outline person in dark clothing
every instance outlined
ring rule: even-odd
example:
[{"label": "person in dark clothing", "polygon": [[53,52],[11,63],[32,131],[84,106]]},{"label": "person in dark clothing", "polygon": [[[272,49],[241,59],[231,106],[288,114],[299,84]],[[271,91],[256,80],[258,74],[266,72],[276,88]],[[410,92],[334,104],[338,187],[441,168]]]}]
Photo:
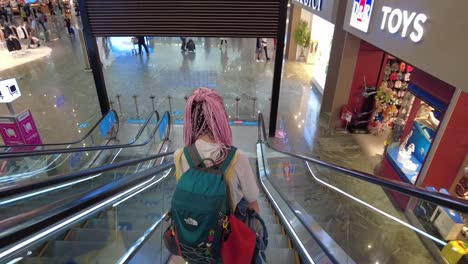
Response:
[{"label": "person in dark clothing", "polygon": [[71,26],[71,22],[70,18],[66,17],[65,16],[64,23],[65,21],[65,25],[68,31],[69,35],[74,35],[72,36],[76,35],[74,33],[74,31]]},{"label": "person in dark clothing", "polygon": [[196,47],[194,41],[191,39],[190,38],[186,45],[186,49],[190,52],[195,52]]},{"label": "person in dark clothing", "polygon": [[0,10],[0,24],[3,25],[6,20],[7,22],[7,15],[6,11],[4,7],[1,7]]},{"label": "person in dark clothing", "polygon": [[138,41],[139,54],[142,54],[142,46],[143,46],[147,54],[149,54],[149,52],[145,41],[145,37],[143,36],[139,36],[137,37]]},{"label": "person in dark clothing", "polygon": [[8,4],[6,8],[6,13],[8,20],[9,23],[11,24],[15,24],[14,22],[14,18],[13,9],[11,5],[12,4]]},{"label": "person in dark clothing", "polygon": [[56,15],[55,12],[53,4],[51,0],[49,0],[48,5],[47,3],[50,13],[50,15]]},{"label": "person in dark clothing", "polygon": [[188,38],[184,37],[180,37],[181,41],[182,41],[181,48],[182,51],[186,51],[186,43],[187,45],[186,39]]},{"label": "person in dark clothing", "polygon": [[262,53],[261,39],[259,38],[257,38],[256,41],[256,53],[257,57],[256,58],[256,62],[263,62],[263,60],[261,60],[260,56]]},{"label": "person in dark clothing", "polygon": [[46,25],[45,27],[46,20],[45,16],[40,8],[39,10],[38,8],[37,13],[37,23],[43,27],[44,32],[48,31],[47,30]]}]

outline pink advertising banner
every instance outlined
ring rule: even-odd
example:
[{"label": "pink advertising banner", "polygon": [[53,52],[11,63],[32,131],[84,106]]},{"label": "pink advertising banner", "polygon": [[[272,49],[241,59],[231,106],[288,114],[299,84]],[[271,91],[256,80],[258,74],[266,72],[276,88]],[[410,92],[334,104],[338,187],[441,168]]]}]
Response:
[{"label": "pink advertising banner", "polygon": [[5,145],[20,145],[24,144],[23,138],[22,138],[20,129],[19,128],[16,123],[12,120],[6,119],[0,119],[0,133],[4,142]]},{"label": "pink advertising banner", "polygon": [[41,139],[33,118],[32,114],[29,109],[20,114],[16,117],[17,123],[20,129],[22,135],[24,139],[25,144],[35,145],[38,144],[42,144],[42,140]]}]

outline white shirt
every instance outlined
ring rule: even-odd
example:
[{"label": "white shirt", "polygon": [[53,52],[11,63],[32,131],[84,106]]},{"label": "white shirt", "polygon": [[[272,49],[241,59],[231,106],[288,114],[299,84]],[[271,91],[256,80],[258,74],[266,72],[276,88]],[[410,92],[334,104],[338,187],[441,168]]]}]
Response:
[{"label": "white shirt", "polygon": [[[249,203],[258,200],[259,190],[257,184],[255,175],[254,175],[247,157],[242,151],[238,150],[238,158],[234,168],[234,175],[233,175],[230,183],[231,197],[232,201],[237,205],[243,197]],[[215,160],[220,152],[220,148],[214,143],[207,142],[200,139],[195,142],[195,145],[202,159],[209,158]],[[190,168],[184,154],[182,155],[181,168],[181,172],[182,174]],[[174,155],[176,158],[183,149],[178,149]]]}]

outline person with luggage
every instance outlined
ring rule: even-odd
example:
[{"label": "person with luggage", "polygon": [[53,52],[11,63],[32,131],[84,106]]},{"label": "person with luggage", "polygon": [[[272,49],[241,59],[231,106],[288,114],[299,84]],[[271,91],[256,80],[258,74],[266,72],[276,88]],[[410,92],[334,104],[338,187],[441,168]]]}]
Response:
[{"label": "person with luggage", "polygon": [[174,155],[175,159],[177,187],[171,202],[172,207],[170,212],[171,226],[166,230],[164,240],[166,246],[172,254],[180,255],[191,264],[225,262],[225,256],[232,256],[232,247],[227,246],[222,248],[222,245],[231,239],[224,237],[230,234],[230,229],[245,226],[248,231],[242,241],[252,246],[252,251],[233,252],[239,256],[245,256],[250,261],[241,263],[249,263],[253,259],[256,240],[256,234],[243,223],[239,225],[232,216],[241,206],[243,211],[248,210],[254,215],[258,215],[260,211],[258,200],[259,190],[255,177],[246,154],[233,146],[232,134],[223,99],[217,91],[207,88],[197,88],[187,100],[184,117],[184,130],[183,134],[185,147],[177,150]]},{"label": "person with luggage", "polygon": [[196,47],[194,42],[193,39],[190,38],[186,45],[186,49],[190,52],[195,52]]},{"label": "person with luggage", "polygon": [[146,52],[146,54],[149,54],[148,48],[145,41],[145,37],[143,36],[139,36],[137,37],[139,52],[139,54],[142,54],[142,48],[143,46]]}]

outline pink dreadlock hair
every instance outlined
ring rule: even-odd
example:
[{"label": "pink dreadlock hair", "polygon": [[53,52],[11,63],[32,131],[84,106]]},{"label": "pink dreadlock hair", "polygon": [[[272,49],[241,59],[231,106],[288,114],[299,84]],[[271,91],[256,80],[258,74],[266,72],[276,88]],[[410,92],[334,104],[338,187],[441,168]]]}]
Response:
[{"label": "pink dreadlock hair", "polygon": [[214,90],[207,88],[197,88],[188,99],[186,103],[184,118],[184,144],[187,146],[195,143],[197,139],[204,135],[207,135],[217,143],[221,149],[220,155],[213,161],[218,164],[226,159],[228,151],[232,145],[232,134],[222,96],[220,95]]}]

